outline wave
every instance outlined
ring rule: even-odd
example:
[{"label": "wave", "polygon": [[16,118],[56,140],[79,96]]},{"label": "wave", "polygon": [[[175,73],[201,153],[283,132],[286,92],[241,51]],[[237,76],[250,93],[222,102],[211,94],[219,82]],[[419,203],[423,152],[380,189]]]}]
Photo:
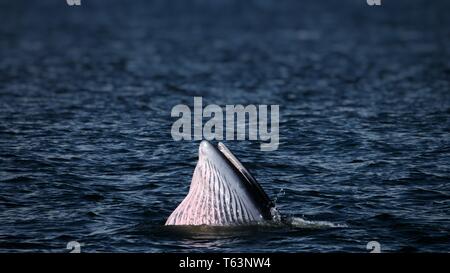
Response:
[{"label": "wave", "polygon": [[293,227],[298,228],[314,229],[333,228],[344,228],[349,227],[345,224],[341,223],[335,223],[327,221],[316,221],[306,220],[302,218],[298,217],[291,217],[287,219],[287,224]]}]

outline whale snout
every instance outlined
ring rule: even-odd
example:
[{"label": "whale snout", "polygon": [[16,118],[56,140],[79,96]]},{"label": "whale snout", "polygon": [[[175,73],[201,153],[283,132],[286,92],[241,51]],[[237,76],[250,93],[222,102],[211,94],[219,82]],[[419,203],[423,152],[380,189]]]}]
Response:
[{"label": "whale snout", "polygon": [[209,152],[214,148],[212,144],[205,140],[202,140],[199,146],[199,155],[202,156],[207,156],[208,152]]},{"label": "whale snout", "polygon": [[221,158],[220,153],[216,147],[206,140],[202,140],[199,146],[199,159],[202,160],[208,159],[209,160],[217,161],[221,161]]}]

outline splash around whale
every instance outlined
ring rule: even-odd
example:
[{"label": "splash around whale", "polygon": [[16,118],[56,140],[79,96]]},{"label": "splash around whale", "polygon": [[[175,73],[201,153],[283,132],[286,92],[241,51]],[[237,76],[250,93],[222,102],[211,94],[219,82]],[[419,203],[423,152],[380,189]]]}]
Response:
[{"label": "splash around whale", "polygon": [[168,218],[164,225],[202,226],[200,225],[213,226],[231,226],[252,225],[264,222],[270,222],[278,219],[279,215],[273,203],[256,180],[237,158],[230,151],[223,143],[219,143],[217,148],[207,141],[201,141],[199,148],[199,159],[194,172],[188,194]]}]

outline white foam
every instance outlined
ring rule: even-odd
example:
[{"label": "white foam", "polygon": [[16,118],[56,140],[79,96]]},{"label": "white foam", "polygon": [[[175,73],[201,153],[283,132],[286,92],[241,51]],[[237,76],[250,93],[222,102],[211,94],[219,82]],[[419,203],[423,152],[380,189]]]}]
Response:
[{"label": "white foam", "polygon": [[302,218],[298,217],[293,217],[288,219],[288,223],[294,227],[301,228],[319,229],[322,228],[342,228],[349,227],[345,224],[339,224],[326,221],[314,221],[306,220]]}]

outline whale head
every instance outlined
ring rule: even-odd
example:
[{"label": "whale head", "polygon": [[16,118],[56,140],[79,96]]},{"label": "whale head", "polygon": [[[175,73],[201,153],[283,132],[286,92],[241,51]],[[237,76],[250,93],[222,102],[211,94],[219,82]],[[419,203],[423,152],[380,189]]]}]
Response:
[{"label": "whale head", "polygon": [[246,225],[260,222],[264,220],[271,220],[274,206],[264,191],[251,174],[223,143],[219,143],[217,148],[207,141],[201,141],[199,148],[199,158],[193,175],[188,194],[166,221],[165,225],[209,225],[213,226]]}]

